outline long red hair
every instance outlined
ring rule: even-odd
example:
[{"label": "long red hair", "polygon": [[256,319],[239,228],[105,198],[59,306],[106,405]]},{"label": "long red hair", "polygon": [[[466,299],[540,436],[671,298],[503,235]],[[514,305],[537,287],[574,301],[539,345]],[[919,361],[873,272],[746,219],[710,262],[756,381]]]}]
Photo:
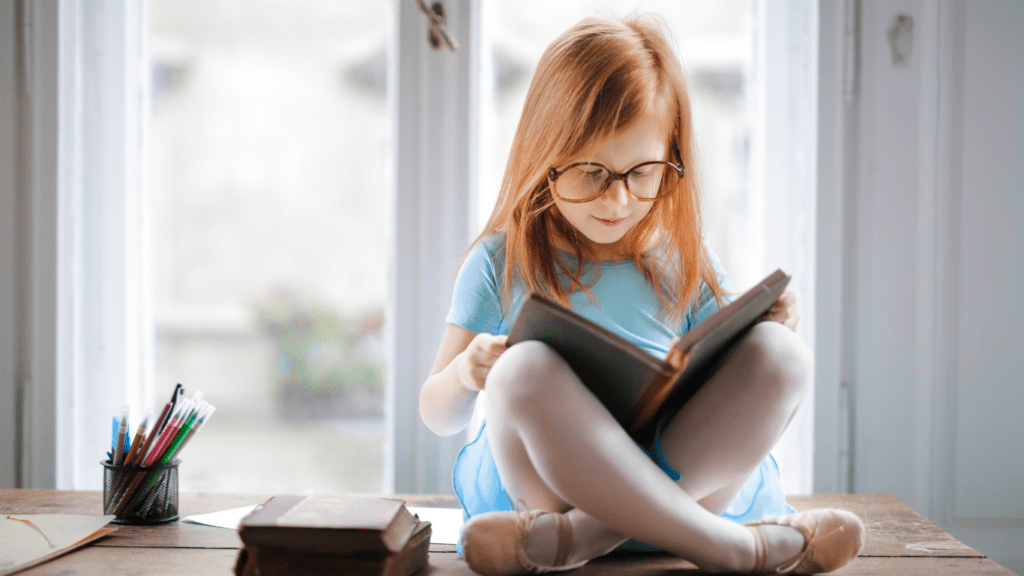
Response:
[{"label": "long red hair", "polygon": [[[646,14],[619,20],[588,17],[558,37],[543,53],[531,83],[510,153],[496,206],[479,238],[502,232],[506,237],[502,302],[509,307],[513,283],[519,282],[524,290],[539,292],[568,306],[568,296],[577,289],[591,294],[582,280],[584,259],[593,259],[593,245],[559,214],[548,188],[548,169],[568,163],[592,144],[652,114],[663,118],[671,163],[677,161],[676,149],[685,166],[685,174],[669,197],[656,201],[650,212],[617,243],[618,251],[633,258],[663,304],[669,318],[679,320],[698,300],[701,280],[706,283],[721,304],[721,290],[709,256],[703,244],[697,162],[689,98],[683,73],[659,20]],[[556,254],[555,234],[574,250],[578,265],[571,268]]]}]

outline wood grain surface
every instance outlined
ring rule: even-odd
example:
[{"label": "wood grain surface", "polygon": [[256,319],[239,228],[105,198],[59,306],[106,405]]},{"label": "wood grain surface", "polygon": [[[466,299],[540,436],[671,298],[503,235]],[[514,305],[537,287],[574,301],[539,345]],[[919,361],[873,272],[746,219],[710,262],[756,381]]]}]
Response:
[{"label": "wood grain surface", "polygon": [[[958,541],[894,496],[882,494],[830,495],[794,495],[786,498],[796,510],[824,507],[847,509],[859,515],[868,527],[868,541],[859,558],[834,574],[841,575],[894,574],[933,576],[968,574],[1012,576],[1011,572]],[[157,526],[119,526],[117,531],[90,546],[18,574],[28,576],[50,575],[69,576],[102,574],[106,576],[186,574],[190,576],[230,575],[241,543],[236,531],[198,525],[179,521]],[[41,513],[102,514],[102,493],[86,491],[32,490],[9,490],[0,490],[0,513]],[[629,576],[660,576],[700,574],[693,564],[667,554],[614,553],[595,560],[571,574],[582,576],[624,575]],[[270,495],[244,494],[182,493],[179,498],[180,517],[265,502]],[[468,575],[473,574],[451,545],[432,545],[429,565],[417,575]],[[388,495],[382,497],[403,499],[411,506],[459,507],[454,497],[431,495]]]}]

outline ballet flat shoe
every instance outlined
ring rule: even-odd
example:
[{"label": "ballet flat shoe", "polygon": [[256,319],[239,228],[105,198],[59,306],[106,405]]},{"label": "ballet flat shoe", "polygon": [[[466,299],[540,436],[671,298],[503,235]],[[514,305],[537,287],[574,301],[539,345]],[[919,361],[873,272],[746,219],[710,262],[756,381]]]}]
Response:
[{"label": "ballet flat shoe", "polygon": [[[540,510],[509,512],[489,512],[472,517],[464,524],[461,534],[461,543],[465,561],[475,573],[485,576],[509,576],[517,574],[534,574],[572,570],[583,565],[586,561],[570,565],[565,565],[572,540],[572,527],[568,517],[562,514]],[[542,566],[532,561],[525,552],[528,536],[535,520],[543,514],[555,514],[558,530],[558,548],[554,566]]]},{"label": "ballet flat shoe", "polygon": [[777,569],[775,573],[808,575],[833,571],[845,565],[858,555],[866,541],[866,530],[860,518],[849,511],[836,509],[814,509],[788,516],[746,523],[754,532],[756,547],[756,561],[753,573],[765,573],[767,558],[767,540],[760,526],[772,524],[792,527],[800,531],[805,539],[804,550],[793,559]]}]

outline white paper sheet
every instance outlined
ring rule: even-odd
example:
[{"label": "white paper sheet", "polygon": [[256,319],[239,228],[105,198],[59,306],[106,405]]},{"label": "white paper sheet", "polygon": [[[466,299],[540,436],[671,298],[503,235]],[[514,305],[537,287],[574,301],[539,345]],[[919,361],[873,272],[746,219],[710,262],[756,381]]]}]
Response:
[{"label": "white paper sheet", "polygon": [[[457,544],[463,518],[461,509],[450,508],[416,507],[409,506],[409,510],[421,519],[431,521],[431,544]],[[210,513],[191,515],[181,521],[211,526],[237,530],[242,519],[254,509],[257,505],[252,505]]]},{"label": "white paper sheet", "polygon": [[416,507],[411,506],[407,508],[422,520],[427,520],[431,522],[431,544],[457,544],[463,520],[462,509],[450,508]]},{"label": "white paper sheet", "polygon": [[229,529],[237,530],[242,519],[254,510],[257,505],[249,505],[210,513],[190,515],[181,521]]}]

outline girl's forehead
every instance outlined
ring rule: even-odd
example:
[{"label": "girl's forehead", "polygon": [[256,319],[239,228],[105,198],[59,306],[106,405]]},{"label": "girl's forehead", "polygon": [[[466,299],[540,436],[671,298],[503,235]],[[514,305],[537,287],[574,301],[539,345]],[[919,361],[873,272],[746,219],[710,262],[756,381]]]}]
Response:
[{"label": "girl's forehead", "polygon": [[625,127],[618,129],[606,136],[594,140],[584,147],[577,156],[582,159],[605,163],[609,162],[622,163],[637,162],[662,159],[668,147],[669,129],[659,117],[645,117]]}]

